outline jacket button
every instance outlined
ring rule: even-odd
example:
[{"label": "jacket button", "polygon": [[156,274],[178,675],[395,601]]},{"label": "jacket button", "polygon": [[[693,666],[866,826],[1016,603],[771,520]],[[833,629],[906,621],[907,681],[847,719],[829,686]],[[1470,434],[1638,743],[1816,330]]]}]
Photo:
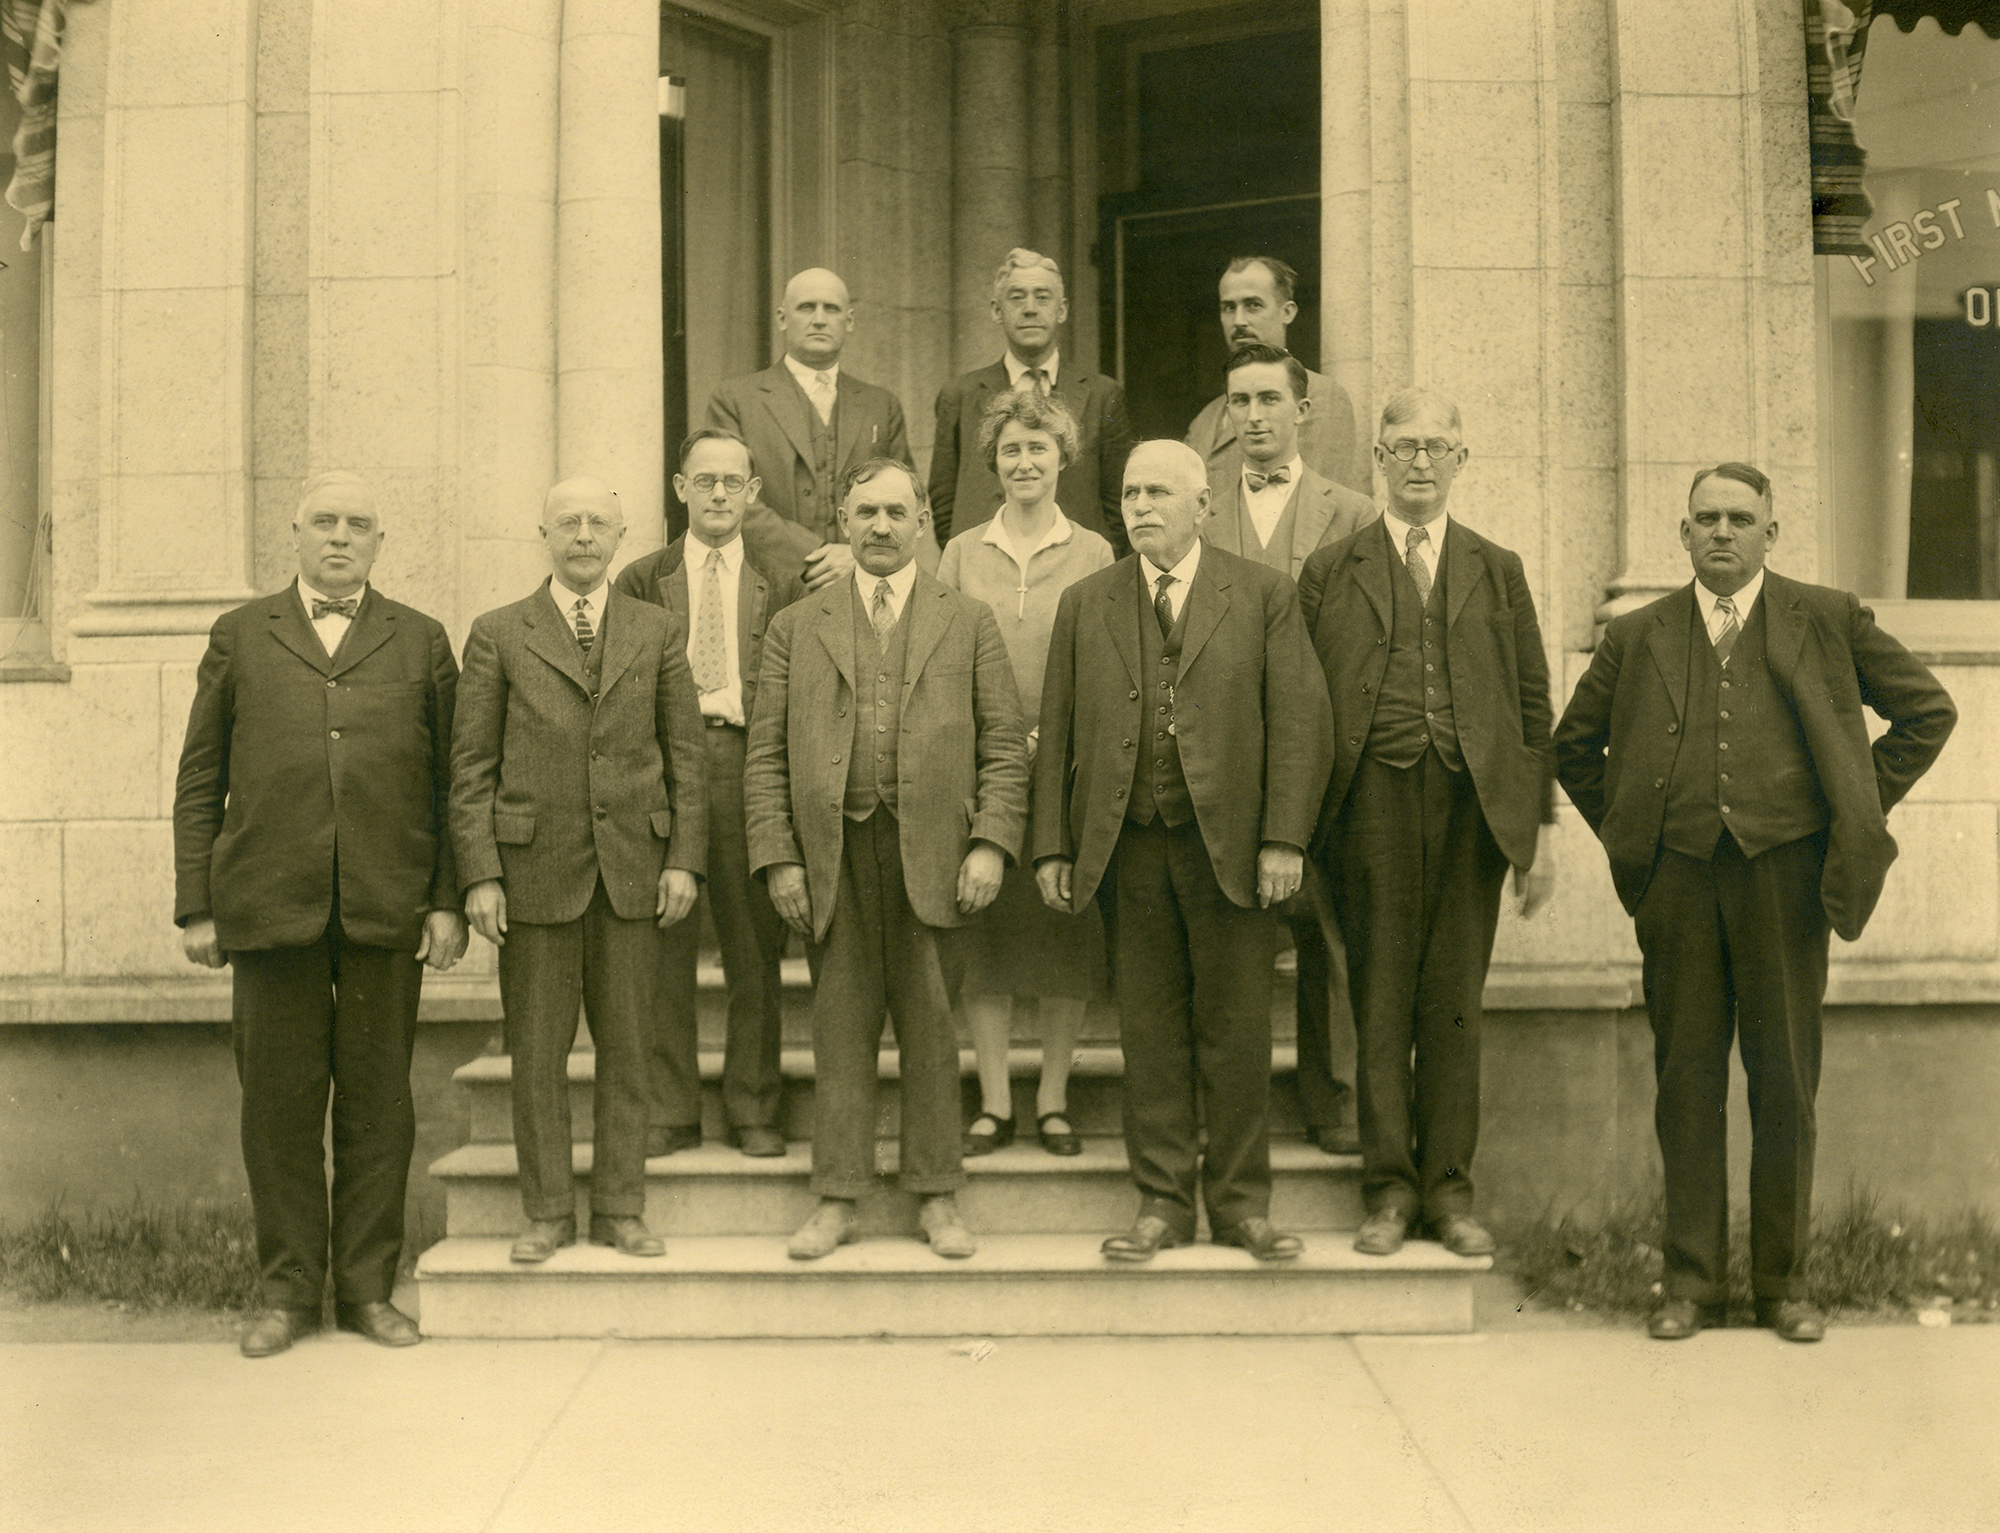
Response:
[{"label": "jacket button", "polygon": [[1138,691],[1134,690],[1129,693],[1129,700],[1137,700],[1139,696]]},{"label": "jacket button", "polygon": [[601,807],[594,808],[594,815],[599,820],[604,820],[607,816],[607,811]]},{"label": "jacket button", "polygon": [[1133,748],[1133,741],[1128,738],[1123,741],[1124,748],[1129,749]]},{"label": "jacket button", "polygon": [[1665,779],[1663,777],[1654,779],[1653,786],[1657,789],[1662,789],[1665,785]]},{"label": "jacket button", "polygon": [[1114,798],[1118,798],[1122,799],[1125,795],[1126,791],[1123,787],[1114,790]]},{"label": "jacket button", "polygon": [[1678,724],[1670,723],[1667,727],[1667,733],[1672,734],[1677,733]]},{"label": "jacket button", "polygon": [[330,738],[334,740],[339,740],[341,737],[341,732],[337,729],[330,731]]},{"label": "jacket button", "polygon": [[337,680],[329,679],[326,684],[329,689],[337,689]]},{"label": "jacket button", "polygon": [[1361,742],[1360,738],[1351,736],[1349,740],[1350,745],[1355,746],[1359,746]]},{"label": "jacket button", "polygon": [[840,755],[836,754],[831,758],[833,764],[839,764],[842,759]]}]

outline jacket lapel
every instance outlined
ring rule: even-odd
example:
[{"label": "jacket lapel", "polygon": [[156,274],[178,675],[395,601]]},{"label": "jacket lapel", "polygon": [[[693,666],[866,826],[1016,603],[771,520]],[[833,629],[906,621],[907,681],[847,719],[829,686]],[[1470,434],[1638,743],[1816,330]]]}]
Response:
[{"label": "jacket lapel", "polygon": [[1199,562],[1190,590],[1180,670],[1185,676],[1228,611],[1230,604],[1226,594],[1231,582],[1226,570],[1217,568],[1215,561],[1205,558]]},{"label": "jacket lapel", "polygon": [[1478,537],[1457,522],[1447,522],[1442,559],[1447,581],[1447,632],[1456,622],[1472,592],[1485,577],[1484,561],[1479,557]]},{"label": "jacket lapel", "polygon": [[874,453],[876,441],[866,442],[869,452],[856,451],[864,445],[864,427],[879,431],[880,421],[864,421],[864,411],[861,404],[862,387],[844,369],[837,375],[836,384],[837,401],[835,415],[837,478],[843,478],[852,467]]},{"label": "jacket lapel", "polygon": [[748,675],[754,637],[763,631],[768,593],[768,585],[746,556],[740,564],[737,612],[739,680],[753,684],[756,678]]},{"label": "jacket lapel", "polygon": [[1143,619],[1150,620],[1151,612],[1138,599],[1138,582],[1143,568],[1135,555],[1131,560],[1135,573],[1133,579],[1111,581],[1107,593],[1108,603],[1104,611],[1104,620],[1114,645],[1126,667],[1130,678],[1136,685],[1141,679],[1141,645],[1137,623]]},{"label": "jacket lapel", "polygon": [[607,590],[604,627],[606,634],[598,641],[605,645],[600,672],[600,695],[607,694],[614,683],[639,655],[642,644],[633,617],[641,604],[614,589]]},{"label": "jacket lapel", "polygon": [[947,599],[949,589],[920,569],[904,609],[903,619],[908,625],[904,687],[906,692],[916,681],[950,625],[951,615]]},{"label": "jacket lapel", "polygon": [[1203,525],[1202,535],[1210,546],[1235,554],[1243,554],[1241,530],[1240,497],[1241,476],[1239,471],[1214,497]]},{"label": "jacket lapel", "polygon": [[816,619],[819,636],[840,675],[852,691],[855,678],[855,648],[852,609],[856,587],[850,577],[836,580],[816,599],[817,608]]},{"label": "jacket lapel", "polygon": [[1389,634],[1393,623],[1393,597],[1388,559],[1396,557],[1385,524],[1378,521],[1376,536],[1358,539],[1350,555],[1355,581],[1374,610],[1383,634]]},{"label": "jacket lapel", "polygon": [[536,599],[531,599],[523,608],[523,619],[529,629],[526,647],[567,677],[587,695],[590,689],[584,672],[582,656],[574,636],[554,602],[549,581],[545,580]]},{"label": "jacket lapel", "polygon": [[1295,581],[1301,573],[1306,558],[1319,547],[1335,512],[1334,498],[1327,482],[1307,467],[1302,474],[1291,501],[1295,519],[1292,542],[1291,574]]},{"label": "jacket lapel", "polygon": [[272,634],[281,644],[322,674],[332,674],[332,662],[307,618],[300,593],[295,583],[272,595],[266,603]]},{"label": "jacket lapel", "polygon": [[671,559],[656,581],[663,607],[679,616],[684,630],[690,627],[692,607],[688,561],[688,537],[685,533],[676,546],[679,557]]},{"label": "jacket lapel", "polygon": [[1791,581],[1767,571],[1761,596],[1765,611],[1766,664],[1787,694],[1793,691],[1793,680],[1804,642],[1807,623],[1805,615],[1800,609],[1800,594]]},{"label": "jacket lapel", "polygon": [[782,360],[761,375],[760,384],[769,412],[791,442],[800,460],[808,464],[813,463],[812,436],[812,406]]},{"label": "jacket lapel", "polygon": [[337,676],[347,671],[388,642],[395,633],[393,616],[387,612],[385,603],[370,586],[365,592],[355,617],[331,662],[331,674]]},{"label": "jacket lapel", "polygon": [[1664,604],[1649,638],[1648,648],[1662,676],[1677,721],[1685,717],[1688,680],[1688,647],[1697,616],[1697,606],[1691,583]]}]

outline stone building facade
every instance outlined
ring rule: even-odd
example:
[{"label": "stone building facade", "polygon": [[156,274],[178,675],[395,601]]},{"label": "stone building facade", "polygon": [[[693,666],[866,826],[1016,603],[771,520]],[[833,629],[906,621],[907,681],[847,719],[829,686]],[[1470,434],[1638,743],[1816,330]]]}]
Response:
[{"label": "stone building facade", "polygon": [[[177,1126],[175,1110],[120,1079],[120,1061],[209,1048],[186,1089],[228,1095],[225,990],[185,964],[171,920],[171,796],[195,664],[215,615],[289,575],[288,519],[301,481],[336,466],[368,475],[388,513],[378,584],[453,632],[540,577],[539,497],[554,478],[591,472],[621,489],[639,553],[664,535],[667,444],[718,372],[765,362],[774,296],[788,271],[824,262],[852,284],[860,317],[846,365],[901,394],[922,464],[938,385],[999,349],[985,306],[994,264],[1016,243],[1054,253],[1070,275],[1069,352],[1126,374],[1138,409],[1148,376],[1210,367],[1219,356],[1209,254],[1237,241],[1305,238],[1309,341],[1369,425],[1388,391],[1416,379],[1460,400],[1472,457],[1452,510],[1523,556],[1565,695],[1605,619],[1687,580],[1675,527],[1695,467],[1744,457],[1772,473],[1782,534],[1773,567],[1809,580],[1847,572],[1830,511],[1829,284],[1854,279],[1813,247],[1804,43],[1797,0],[1722,0],[1688,8],[1620,0],[1329,0],[1298,6],[1153,0],[694,0],[563,0],[73,0],[62,56],[56,213],[39,258],[38,502],[47,526],[40,601],[0,666],[0,1061],[10,1061],[4,1180],[37,1201],[69,1175],[112,1186]],[[1957,740],[1891,823],[1904,851],[1865,940],[1835,952],[1826,1162],[1945,1200],[1992,1200],[2000,1156],[1988,1123],[2000,1076],[2000,605],[1887,599],[1882,621],[1935,663],[1964,714]],[[1595,1190],[1651,1140],[1635,945],[1594,841],[1564,808],[1560,896],[1531,926],[1507,916],[1497,956],[1488,1086],[1500,1183],[1519,1197]],[[496,1005],[480,944],[466,972],[431,987],[426,1016],[482,1033]],[[231,1185],[227,1126],[219,1159],[158,1174],[172,1186]],[[126,1126],[53,1165],[70,1125],[100,1112]],[[1965,204],[1966,231],[2000,256],[2000,201]],[[698,117],[717,59],[729,65],[728,124]],[[741,156],[717,193],[717,134]],[[719,249],[755,252],[715,273]]]}]

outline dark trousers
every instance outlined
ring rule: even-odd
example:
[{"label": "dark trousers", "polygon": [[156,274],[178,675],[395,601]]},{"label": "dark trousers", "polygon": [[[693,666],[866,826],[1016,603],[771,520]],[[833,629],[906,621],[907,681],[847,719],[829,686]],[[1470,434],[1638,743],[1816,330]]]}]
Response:
[{"label": "dark trousers", "polygon": [[641,1215],[644,1208],[644,1139],[647,1121],[645,1033],[656,1001],[660,932],[651,918],[628,920],[617,917],[601,878],[583,915],[575,921],[545,924],[511,921],[499,954],[499,981],[512,1068],[513,1121],[524,1210],[531,1220],[570,1218],[575,1212],[567,1059],[577,1033],[579,1006],[586,1010],[595,1047],[594,1150],[590,1205],[596,1215]]},{"label": "dark trousers", "polygon": [[1337,1033],[1351,1036],[1354,1025],[1344,944],[1334,915],[1325,879],[1310,861],[1299,893],[1274,909],[1292,931],[1296,957],[1296,1001],[1297,1085],[1302,1116],[1309,1127],[1320,1129],[1338,1126],[1344,1103],[1353,1088],[1335,1072],[1333,1040]]},{"label": "dark trousers", "polygon": [[1141,1196],[1141,1215],[1158,1215],[1184,1237],[1194,1233],[1197,1173],[1212,1228],[1226,1228],[1269,1213],[1271,1188],[1268,1113],[1272,1045],[1270,1010],[1277,927],[1271,911],[1233,905],[1218,883],[1197,823],[1170,828],[1157,818],[1148,826],[1126,821],[1099,892],[1116,981],[1124,1059],[1124,1126],[1129,1163]]},{"label": "dark trousers", "polygon": [[[706,728],[709,823],[707,875],[702,894],[719,937],[728,990],[728,1012],[722,1092],[725,1118],[730,1127],[776,1127],[780,1114],[781,978],[785,930],[762,881],[750,876],[743,795],[745,732],[738,727]],[[650,1018],[648,1045],[648,1111],[653,1128],[698,1127],[701,1119],[696,972],[701,925],[699,908],[664,932],[659,1005]]]},{"label": "dark trousers", "polygon": [[1356,1018],[1358,1115],[1364,1162],[1363,1198],[1370,1212],[1393,1208],[1412,1219],[1434,1220],[1471,1209],[1474,1191],[1469,1173],[1479,1126],[1482,999],[1507,863],[1486,824],[1470,774],[1451,771],[1429,750],[1413,767],[1397,769],[1364,756],[1357,768],[1332,850],[1329,878],[1344,935]]},{"label": "dark trousers", "polygon": [[1804,837],[1748,860],[1726,833],[1709,860],[1663,850],[1635,916],[1648,1009],[1655,1035],[1656,1123],[1665,1171],[1665,1288],[1668,1296],[1715,1304],[1727,1297],[1728,1210],[1726,1120],[1731,1039],[1736,1036],[1746,1073],[1752,1132],[1750,1199],[1753,1288],[1758,1299],[1803,1299],[1802,1266],[1809,1222],[1816,1137],[1815,1099],[1821,1064],[1821,1007],[1827,979],[1828,925],[1820,895],[1825,836]]},{"label": "dark trousers", "polygon": [[[404,1236],[405,1191],[415,1139],[415,1114],[409,1083],[422,970],[413,954],[349,943],[336,911],[321,939],[309,947],[231,952],[233,1044],[242,1097],[241,1142],[253,1207],[264,1304],[316,1311],[322,1302],[330,1253],[336,1300],[350,1304],[390,1299]],[[325,1162],[329,1088],[332,1093],[333,1171],[330,1214]]]},{"label": "dark trousers", "polygon": [[845,820],[840,880],[834,910],[821,953],[812,1013],[816,1097],[810,1189],[823,1197],[858,1198],[872,1186],[875,1173],[875,1109],[879,1052],[885,1009],[893,1021],[899,1057],[901,1096],[900,1186],[921,1194],[947,1193],[962,1186],[958,1047],[935,932],[911,910],[904,880],[899,822],[886,807],[878,807],[865,821]]}]

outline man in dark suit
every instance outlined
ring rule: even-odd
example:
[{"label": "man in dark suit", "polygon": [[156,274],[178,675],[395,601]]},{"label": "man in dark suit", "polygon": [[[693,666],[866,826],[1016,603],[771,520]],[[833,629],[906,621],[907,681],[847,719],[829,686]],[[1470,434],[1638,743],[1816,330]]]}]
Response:
[{"label": "man in dark suit", "polygon": [[[1216,492],[1201,534],[1211,546],[1261,562],[1297,580],[1310,553],[1354,533],[1379,515],[1370,499],[1321,476],[1305,463],[1300,448],[1301,432],[1313,413],[1307,369],[1286,351],[1252,342],[1232,352],[1225,370],[1224,402],[1242,457],[1241,471]],[[1351,1037],[1353,1024],[1342,942],[1324,883],[1308,861],[1303,888],[1278,911],[1293,933],[1296,957],[1297,1083],[1308,1138],[1328,1154],[1352,1154],[1359,1150],[1352,1087],[1333,1073],[1332,1040],[1336,1029]]]},{"label": "man in dark suit", "polygon": [[1035,766],[1034,854],[1041,896],[1054,908],[1072,912],[1095,896],[1103,912],[1114,965],[1125,1066],[1125,1142],[1141,1205],[1133,1227],[1103,1243],[1107,1259],[1139,1262],[1195,1236],[1197,1174],[1215,1242],[1244,1247],[1261,1261],[1296,1258],[1303,1242],[1271,1225],[1268,1127],[1275,908],[1296,894],[1331,755],[1327,702],[1288,577],[1202,543],[1198,533],[1210,499],[1199,456],[1180,443],[1153,440],[1135,447],[1124,470],[1123,516],[1135,554],[1064,591],[1053,628]]},{"label": "man in dark suit", "polygon": [[773,904],[788,923],[822,946],[812,1015],[816,1092],[812,1185],[821,1202],[788,1245],[793,1259],[821,1258],[855,1234],[855,1202],[874,1182],[877,1061],[885,1008],[893,1018],[901,1062],[901,1186],[918,1195],[921,1234],[941,1257],[968,1258],[977,1246],[957,1211],[955,1192],[962,1184],[958,1050],[938,949],[940,930],[961,926],[997,895],[1006,859],[1019,854],[1026,813],[1026,738],[1010,663],[990,606],[950,591],[913,562],[926,519],[923,491],[912,470],[894,459],[875,459],[858,467],[845,490],[842,514],[855,560],[855,577],[786,608],[768,629],[745,783],[751,868],[766,878]]},{"label": "man in dark suit", "polygon": [[594,1143],[589,1238],[631,1256],[659,1256],[664,1245],[643,1223],[648,1035],[657,1011],[663,932],[692,909],[707,858],[706,752],[683,631],[668,612],[610,589],[604,574],[625,528],[617,496],[597,480],[571,479],[549,490],[540,527],[553,572],[528,598],[476,618],[468,634],[452,757],[451,826],[468,919],[499,951],[499,980],[512,1066],[513,1121],[527,1229],[510,1251],[515,1262],[540,1263],[576,1238],[567,1060],[583,1005],[595,1044]]},{"label": "man in dark suit", "polygon": [[1073,361],[1065,370],[1058,344],[1058,329],[1068,315],[1062,275],[1055,260],[1028,249],[1013,249],[996,274],[992,312],[1005,337],[1006,351],[1000,360],[954,379],[939,390],[929,483],[932,520],[940,547],[954,534],[992,519],[1003,498],[998,477],[975,448],[983,414],[993,396],[1026,384],[1057,395],[1076,420],[1081,446],[1075,457],[1061,472],[1056,497],[1067,518],[1104,536],[1121,557],[1127,550],[1119,508],[1124,460],[1131,446],[1123,390],[1116,380],[1095,373]]},{"label": "man in dark suit", "polygon": [[[242,1144],[256,1227],[262,1304],[240,1340],[244,1356],[271,1356],[319,1326],[330,1251],[338,1326],[395,1347],[417,1342],[417,1325],[390,1303],[404,1236],[405,1191],[416,1129],[409,1080],[423,965],[449,969],[467,944],[444,820],[457,667],[440,623],[373,590],[367,577],[385,538],[372,490],[356,475],[329,472],[308,483],[293,524],[300,571],[295,583],[219,618],[201,663],[179,769],[175,802],[176,916],[189,960],[213,968],[231,964],[234,1049],[242,1092]],[[334,1177],[330,1219],[323,1138],[331,1086]]]},{"label": "man in dark suit", "polygon": [[1392,1255],[1418,1220],[1449,1250],[1468,1257],[1491,1254],[1493,1239],[1472,1216],[1471,1164],[1478,1131],[1482,997],[1506,870],[1511,863],[1524,917],[1535,913],[1553,890],[1553,786],[1547,661],[1521,560],[1446,514],[1450,489],[1467,456],[1457,407],[1424,389],[1403,389],[1386,403],[1374,455],[1389,488],[1382,520],[1309,557],[1300,584],[1301,601],[1332,699],[1337,753],[1315,844],[1345,938],[1357,1032],[1359,1109],[1367,1216],[1353,1244],[1363,1254]]},{"label": "man in dark suit", "polygon": [[[1219,282],[1220,318],[1229,349],[1254,344],[1286,351],[1288,328],[1297,315],[1295,269],[1273,256],[1248,256],[1232,259]],[[1322,476],[1366,496],[1373,494],[1373,474],[1357,436],[1355,406],[1346,391],[1331,378],[1309,369],[1307,393],[1312,412],[1301,421],[1299,450],[1306,464]],[[1219,496],[1239,475],[1243,453],[1224,395],[1216,397],[1196,416],[1184,440],[1204,457],[1211,494]]]},{"label": "man in dark suit", "polygon": [[[625,567],[614,589],[668,610],[685,638],[705,730],[709,822],[705,896],[720,941],[729,997],[722,1090],[729,1137],[746,1156],[777,1157],[786,1153],[780,1125],[781,979],[785,930],[762,882],[750,876],[743,797],[747,725],[754,707],[764,637],[769,620],[803,594],[797,578],[762,569],[744,547],[742,520],[759,487],[745,443],[724,432],[703,428],[684,442],[673,487],[688,508],[688,532],[682,539]],[[649,1157],[701,1143],[696,974],[700,921],[692,918],[667,928],[661,1002],[649,1036]]]},{"label": "man in dark suit", "polygon": [[[856,321],[846,283],[830,271],[814,267],[796,274],[787,285],[777,318],[786,353],[774,367],[719,384],[708,403],[707,425],[743,438],[760,473],[760,495],[746,514],[745,541],[766,567],[800,574],[809,590],[819,591],[853,570],[851,551],[838,525],[838,491],[848,474],[863,461],[881,455],[913,466],[902,407],[893,392],[858,379],[841,367],[841,356]],[[935,567],[939,545],[928,541],[928,564]]]},{"label": "man in dark suit", "polygon": [[[1748,1083],[1753,1139],[1750,1178],[1751,1262],[1757,1322],[1796,1342],[1820,1339],[1825,1318],[1807,1297],[1803,1273],[1811,1200],[1829,927],[1851,942],[1861,935],[1897,850],[1885,818],[1935,760],[1957,720],[1952,701],[1930,672],[1876,624],[1852,594],[1790,580],[1763,567],[1778,534],[1767,476],[1747,464],[1725,463],[1695,475],[1680,533],[1696,576],[1690,585],[1612,621],[1555,734],[1562,786],[1604,845],[1622,904],[1634,916],[1655,1043],[1656,1124],[1665,1170],[1664,1297],[1648,1328],[1659,1339],[1681,1339],[1723,1322],[1727,1296],[1728,1193],[1725,1136],[1731,1036],[1737,1036]],[[1891,725],[1871,748],[1863,702]]]}]

